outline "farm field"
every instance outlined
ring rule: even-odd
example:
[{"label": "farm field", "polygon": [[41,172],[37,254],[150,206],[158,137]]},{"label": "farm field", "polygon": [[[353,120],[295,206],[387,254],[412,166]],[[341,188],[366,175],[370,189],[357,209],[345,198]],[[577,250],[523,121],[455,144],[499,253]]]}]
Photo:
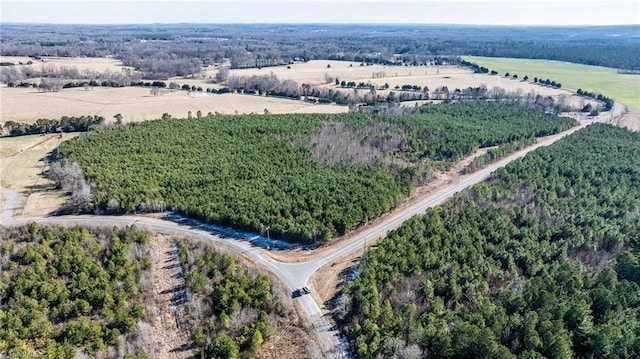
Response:
[{"label": "farm field", "polygon": [[63,116],[99,115],[105,117],[107,123],[114,121],[113,115],[121,113],[124,122],[136,122],[160,118],[163,113],[168,113],[175,117],[186,118],[190,110],[194,116],[199,109],[205,116],[208,112],[229,114],[240,113],[264,113],[265,108],[271,113],[339,113],[348,111],[347,106],[325,105],[316,105],[305,102],[271,97],[231,94],[191,96],[185,91],[168,92],[159,96],[151,96],[149,89],[138,87],[110,88],[97,87],[92,90],[86,90],[79,88],[67,89],[57,92],[40,92],[32,88],[8,88],[4,86],[0,89],[1,101],[0,117],[3,123],[8,120],[31,123],[40,118],[59,118]]},{"label": "farm field", "polygon": [[[32,88],[9,88],[4,85],[0,89],[0,117],[2,122],[11,121],[31,123],[40,118],[58,118],[65,116],[97,115],[105,117],[107,123],[112,122],[114,115],[121,113],[124,122],[136,122],[159,118],[166,112],[177,118],[187,117],[189,110],[195,117],[196,111],[229,114],[263,113],[266,108],[271,113],[339,113],[348,111],[347,106],[311,104],[303,101],[270,97],[231,94],[211,95],[204,93],[194,93],[190,95],[187,91],[162,91],[160,96],[153,96],[147,88],[134,87],[114,88],[95,87],[90,90],[79,88],[64,89],[57,92],[40,92]],[[296,80],[300,85],[306,83],[342,91],[355,91],[348,88],[342,89],[332,81],[327,83],[326,78],[369,83],[379,86],[388,84],[391,89],[378,92],[384,94],[394,91],[394,87],[408,84],[426,86],[432,91],[438,87],[446,86],[450,89],[485,86],[490,90],[495,87],[524,94],[532,92],[557,99],[563,94],[569,104],[580,106],[587,101],[564,89],[553,89],[528,82],[483,74],[475,74],[466,69],[455,66],[385,66],[381,65],[361,66],[358,62],[316,60],[303,63],[297,63],[287,66],[232,70],[229,76],[245,76],[274,74],[281,80]],[[103,58],[45,58],[46,63],[61,66],[75,66],[81,71],[85,69],[117,72],[124,68],[118,60]],[[216,88],[221,87],[211,82],[218,69],[204,68],[203,77],[187,78],[172,78],[166,81],[206,88]],[[3,61],[23,62],[29,58],[3,57]]]},{"label": "farm field", "polygon": [[[43,67],[52,66],[60,68],[65,67],[69,68],[73,67],[77,68],[80,72],[87,71],[106,72],[104,71],[120,72],[124,69],[131,69],[131,67],[124,66],[120,60],[113,58],[78,57],[48,57],[44,56],[37,60],[32,58],[21,56],[0,56],[0,62],[9,62],[19,66],[28,66],[36,69],[40,69]],[[33,64],[27,64],[30,60]],[[24,65],[19,65],[21,63]]]},{"label": "farm field", "polygon": [[583,65],[557,61],[529,59],[499,58],[464,56],[464,59],[496,71],[503,76],[506,72],[517,74],[520,78],[527,74],[530,78],[537,77],[547,78],[560,82],[562,86],[575,91],[579,88],[592,92],[601,93],[629,107],[632,112],[640,112],[640,75],[618,74],[616,69],[596,66]]},{"label": "farm field", "polygon": [[[525,94],[533,91],[537,94],[557,98],[562,95],[566,97],[569,103],[578,107],[586,100],[565,89],[555,89],[520,80],[484,74],[476,74],[469,70],[458,66],[391,66],[379,65],[361,66],[358,62],[314,60],[303,63],[297,63],[285,66],[231,70],[229,76],[246,76],[275,74],[280,80],[293,80],[299,83],[309,83],[343,91],[355,91],[350,88],[341,89],[334,81],[327,82],[327,78],[348,81],[371,83],[377,86],[389,84],[389,90],[378,92],[384,94],[395,90],[394,86],[412,85],[427,86],[431,92],[438,87],[445,86],[452,90],[483,86],[490,90],[495,87],[499,87],[511,92],[518,92]],[[206,77],[215,76],[215,72],[208,71]]]},{"label": "farm field", "polygon": [[[509,91],[515,91],[519,89],[526,93],[533,90],[542,95],[548,96],[571,95],[570,91],[549,88],[518,80],[507,79],[501,76],[494,76],[482,74],[475,74],[467,69],[457,66],[388,66],[380,65],[362,66],[358,63],[343,61],[331,61],[316,60],[308,62],[292,64],[290,69],[285,66],[231,70],[230,76],[243,76],[262,75],[273,73],[281,80],[290,79],[301,83],[326,84],[325,75],[341,81],[370,82],[377,85],[389,84],[391,92],[396,85],[401,86],[406,84],[426,86],[431,90],[441,86],[446,86],[450,89],[472,87],[484,85],[489,89],[495,86],[499,86]],[[334,87],[334,83],[332,80],[327,86]],[[354,89],[345,89],[350,92]]]},{"label": "farm field", "polygon": [[61,190],[56,190],[53,182],[45,178],[40,174],[47,168],[43,158],[61,143],[78,135],[76,132],[69,134],[62,134],[62,138],[57,134],[51,134],[43,136],[38,135],[0,138],[0,208],[4,209],[7,199],[11,198],[12,206],[10,206],[14,216],[31,217],[44,216],[59,209],[66,200],[65,194]]}]

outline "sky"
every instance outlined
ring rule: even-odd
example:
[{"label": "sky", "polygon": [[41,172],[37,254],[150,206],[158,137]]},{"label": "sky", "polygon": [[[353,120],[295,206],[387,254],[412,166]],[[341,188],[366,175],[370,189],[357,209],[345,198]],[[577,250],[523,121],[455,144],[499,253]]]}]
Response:
[{"label": "sky", "polygon": [[138,24],[161,23],[381,23],[444,24],[511,25],[607,25],[640,24],[640,0],[635,0],[410,0],[262,0],[189,0],[185,1],[141,0],[128,1],[120,0],[73,0],[69,1],[49,0],[0,0],[0,23],[11,22],[71,24]]}]

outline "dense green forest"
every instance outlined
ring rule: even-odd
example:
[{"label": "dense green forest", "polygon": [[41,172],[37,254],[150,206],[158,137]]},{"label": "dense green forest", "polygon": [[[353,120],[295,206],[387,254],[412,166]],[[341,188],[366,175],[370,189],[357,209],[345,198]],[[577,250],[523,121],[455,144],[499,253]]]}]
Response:
[{"label": "dense green forest", "polygon": [[515,107],[484,102],[460,102],[447,104],[423,106],[418,116],[397,118],[350,114],[212,116],[200,119],[166,119],[92,132],[62,144],[58,150],[63,163],[78,162],[94,188],[96,209],[115,213],[169,209],[210,222],[260,232],[270,228],[271,235],[294,241],[324,241],[347,232],[396,206],[417,182],[424,181],[433,169],[445,167],[483,146],[491,146],[554,133],[575,125],[575,120]]},{"label": "dense green forest", "polygon": [[[207,358],[226,358],[251,357],[260,349],[264,341],[275,333],[275,329],[281,321],[288,325],[293,313],[290,303],[284,306],[280,297],[276,295],[270,277],[264,274],[248,270],[242,266],[229,254],[217,252],[210,247],[201,243],[195,245],[181,240],[178,244],[179,259],[184,269],[184,274],[189,297],[189,319],[193,324],[192,330],[195,347]],[[280,287],[280,293],[285,291]]]},{"label": "dense green forest", "polygon": [[488,182],[475,186],[444,206],[430,209],[424,217],[415,217],[391,233],[363,258],[357,278],[345,288],[343,306],[337,312],[348,325],[353,348],[361,358],[373,358],[380,354],[392,357],[410,353],[431,358],[630,358],[640,357],[640,198],[640,134],[603,124],[594,124],[548,147],[539,149],[494,174]]},{"label": "dense green forest", "polygon": [[502,144],[495,148],[488,149],[487,152],[474,158],[462,171],[464,173],[471,173],[512,153],[522,149],[535,143],[535,139],[534,137]]},{"label": "dense green forest", "polygon": [[[90,230],[84,227],[64,228],[43,226],[33,223],[19,227],[0,227],[0,265],[2,269],[0,279],[0,352],[13,357],[35,357],[44,353],[49,358],[74,358],[79,349],[90,355],[106,351],[107,347],[116,345],[121,336],[134,345],[138,339],[132,333],[134,326],[144,315],[144,307],[141,302],[146,290],[141,281],[152,265],[145,244],[151,240],[150,234],[132,227],[108,230]],[[117,353],[122,358],[147,358],[140,345],[136,353]]]}]

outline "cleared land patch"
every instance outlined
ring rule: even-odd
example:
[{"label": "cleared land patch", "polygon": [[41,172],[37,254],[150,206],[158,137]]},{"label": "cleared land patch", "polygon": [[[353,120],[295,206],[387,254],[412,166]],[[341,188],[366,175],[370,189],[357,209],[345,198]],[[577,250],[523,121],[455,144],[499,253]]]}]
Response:
[{"label": "cleared land patch", "polygon": [[46,215],[59,209],[66,199],[62,191],[56,190],[53,182],[41,176],[48,166],[43,159],[61,143],[78,135],[76,132],[71,134],[61,134],[38,135],[0,138],[0,208],[5,208],[7,190],[15,190],[18,194],[17,200],[13,205],[12,215],[19,217],[37,217]]}]

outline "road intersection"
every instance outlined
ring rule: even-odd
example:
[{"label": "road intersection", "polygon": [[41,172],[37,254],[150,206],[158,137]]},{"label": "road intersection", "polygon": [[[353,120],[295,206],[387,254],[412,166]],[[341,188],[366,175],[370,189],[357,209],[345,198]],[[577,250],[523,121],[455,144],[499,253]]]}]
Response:
[{"label": "road intersection", "polygon": [[[269,250],[253,245],[249,239],[238,240],[214,233],[209,227],[187,222],[154,219],[146,217],[128,216],[68,216],[22,219],[14,219],[3,213],[2,224],[16,225],[33,222],[67,225],[78,224],[96,226],[122,226],[134,224],[139,227],[154,231],[165,231],[200,236],[230,249],[254,262],[264,266],[282,281],[292,291],[307,285],[312,275],[325,266],[330,265],[343,256],[357,254],[363,248],[372,244],[413,216],[422,214],[429,208],[443,203],[461,191],[488,178],[492,172],[523,156],[539,147],[549,145],[561,138],[586,126],[590,121],[583,121],[580,125],[559,134],[540,139],[537,143],[489,165],[473,173],[462,176],[454,183],[450,183],[438,192],[411,206],[389,216],[374,226],[363,230],[351,239],[338,242],[329,249],[318,254],[310,253],[310,259],[303,262],[288,263],[279,261],[271,256]],[[303,295],[296,298],[317,332],[325,356],[333,358],[349,357],[348,345],[341,337],[330,319],[322,310],[322,303],[317,303],[312,295]]]}]

